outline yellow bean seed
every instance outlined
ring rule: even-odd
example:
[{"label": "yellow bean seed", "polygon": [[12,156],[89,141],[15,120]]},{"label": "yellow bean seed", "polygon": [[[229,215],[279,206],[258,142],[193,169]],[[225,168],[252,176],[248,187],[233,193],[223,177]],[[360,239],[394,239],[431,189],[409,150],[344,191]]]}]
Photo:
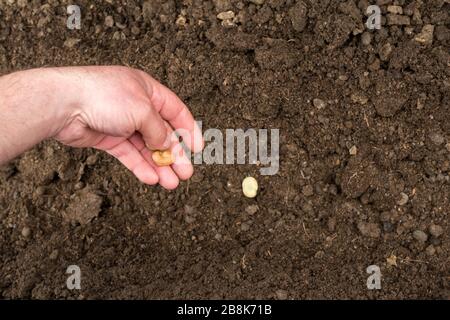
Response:
[{"label": "yellow bean seed", "polygon": [[152,158],[155,164],[160,167],[165,166],[169,166],[173,164],[175,162],[174,157],[171,150],[156,150],[158,151],[153,151]]},{"label": "yellow bean seed", "polygon": [[256,179],[252,177],[248,177],[244,179],[242,183],[242,187],[244,195],[249,198],[253,198],[256,197],[258,190],[258,183]]}]

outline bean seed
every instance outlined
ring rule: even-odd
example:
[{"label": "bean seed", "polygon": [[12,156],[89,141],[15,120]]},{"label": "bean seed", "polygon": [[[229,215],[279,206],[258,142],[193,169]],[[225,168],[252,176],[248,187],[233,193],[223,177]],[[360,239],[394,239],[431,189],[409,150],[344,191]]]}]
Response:
[{"label": "bean seed", "polygon": [[256,179],[252,177],[248,177],[244,179],[242,183],[242,187],[244,195],[249,198],[253,198],[256,197],[258,190],[258,184]]},{"label": "bean seed", "polygon": [[174,162],[174,157],[171,151],[172,150],[163,150],[161,151],[159,150],[155,151],[153,151],[152,158],[156,165],[161,167],[164,166],[168,166],[172,165],[175,161]]}]

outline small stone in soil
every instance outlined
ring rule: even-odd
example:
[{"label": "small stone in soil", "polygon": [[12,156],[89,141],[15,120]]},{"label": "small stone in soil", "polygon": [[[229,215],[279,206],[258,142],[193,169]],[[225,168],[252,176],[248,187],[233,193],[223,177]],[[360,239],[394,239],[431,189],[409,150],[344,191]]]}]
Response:
[{"label": "small stone in soil", "polygon": [[187,21],[185,17],[180,15],[177,19],[175,23],[177,23],[175,24],[179,26],[183,26],[185,25]]},{"label": "small stone in soil", "polygon": [[106,16],[105,19],[104,23],[106,27],[110,28],[114,26],[114,19],[113,17],[109,15],[110,16]]},{"label": "small stone in soil", "polygon": [[187,224],[191,224],[195,222],[196,221],[195,217],[189,216],[190,215],[185,215],[185,221]]},{"label": "small stone in soil", "polygon": [[313,100],[313,104],[316,108],[321,109],[325,108],[326,104],[323,100],[317,98]]},{"label": "small stone in soil", "polygon": [[429,135],[430,140],[436,145],[438,146],[444,143],[445,142],[444,138],[441,134],[434,132]]},{"label": "small stone in soil", "polygon": [[363,236],[365,236],[373,238],[378,238],[381,234],[381,230],[378,224],[377,223],[359,222],[357,227]]},{"label": "small stone in soil", "polygon": [[31,229],[28,227],[24,227],[21,232],[21,233],[23,237],[28,238],[31,234]]},{"label": "small stone in soil", "polygon": [[403,10],[401,6],[395,5],[388,5],[387,10],[390,13],[397,14],[401,14],[399,15],[403,14]]},{"label": "small stone in soil", "polygon": [[276,294],[277,299],[282,300],[286,300],[288,296],[287,292],[284,290],[278,290],[277,289]]},{"label": "small stone in soil", "polygon": [[307,15],[308,11],[307,6],[302,2],[304,1],[297,1],[297,3],[292,7],[291,8],[288,13],[291,20],[292,26],[296,31],[301,32],[304,30],[307,24],[308,19]]},{"label": "small stone in soil", "polygon": [[426,242],[428,239],[428,235],[424,232],[421,230],[415,230],[413,233],[413,238],[420,242]]},{"label": "small stone in soil", "polygon": [[330,186],[329,184],[328,191],[331,195],[332,195],[336,196],[338,193],[338,189],[336,185],[332,184]]},{"label": "small stone in soil", "polygon": [[433,237],[430,239],[430,243],[434,245],[434,246],[438,246],[441,245],[441,242],[439,238]]},{"label": "small stone in soil", "polygon": [[217,15],[217,18],[220,20],[229,20],[234,18],[235,16],[234,12],[232,11],[225,11],[227,12],[222,12]]},{"label": "small stone in soil", "polygon": [[249,224],[244,222],[244,223],[241,224],[241,231],[245,232],[249,230],[250,228]]},{"label": "small stone in soil", "polygon": [[401,206],[402,206],[408,203],[409,199],[409,197],[406,193],[402,192],[401,194],[400,192],[400,196],[397,202],[398,205]]},{"label": "small stone in soil", "polygon": [[328,228],[328,229],[330,232],[334,232],[335,231],[337,222],[335,217],[331,217],[328,220],[327,224]]},{"label": "small stone in soil", "polygon": [[446,41],[450,39],[450,29],[443,25],[439,25],[441,26],[437,26],[434,33],[435,37],[438,41],[442,41],[442,42]]},{"label": "small stone in soil", "polygon": [[148,222],[150,226],[152,226],[156,225],[157,221],[157,218],[155,216],[151,216],[148,218]]},{"label": "small stone in soil", "polygon": [[37,187],[35,191],[35,195],[39,197],[40,196],[44,195],[46,191],[46,187],[42,186],[38,186],[40,187]]},{"label": "small stone in soil", "polygon": [[185,214],[189,215],[194,213],[194,207],[187,205],[186,206],[185,204],[184,209]]},{"label": "small stone in soil", "polygon": [[140,30],[139,27],[135,26],[134,25],[131,29],[131,31],[133,35],[138,35],[140,34]]},{"label": "small stone in soil", "polygon": [[429,245],[426,249],[425,252],[426,250],[427,255],[431,256],[435,254],[436,250],[433,245]]},{"label": "small stone in soil", "polygon": [[438,238],[444,233],[444,231],[442,227],[438,225],[432,224],[431,226],[430,224],[429,230],[430,234],[435,237]]},{"label": "small stone in soil", "polygon": [[245,209],[246,213],[247,213],[251,215],[255,214],[259,209],[258,205],[251,205],[249,206]]},{"label": "small stone in soil", "polygon": [[387,264],[390,266],[397,266],[397,258],[394,254],[390,254],[392,255],[385,260],[387,260]]},{"label": "small stone in soil", "polygon": [[302,190],[303,195],[307,197],[312,196],[314,194],[314,190],[312,186],[311,185],[307,185],[303,187]]},{"label": "small stone in soil", "polygon": [[325,255],[324,251],[320,250],[321,251],[317,251],[314,256],[316,259],[320,259],[324,257]]},{"label": "small stone in soil", "polygon": [[353,93],[350,98],[351,98],[352,102],[357,103],[363,105],[367,104],[368,100],[369,100],[368,97],[361,93]]},{"label": "small stone in soil", "polygon": [[422,29],[422,30],[414,39],[415,41],[425,45],[430,44],[432,43],[433,39],[434,29],[434,25],[425,25]]},{"label": "small stone in soil", "polygon": [[80,181],[78,182],[74,185],[74,189],[76,190],[80,190],[84,188],[85,186],[84,182]]},{"label": "small stone in soil", "polygon": [[410,25],[410,18],[407,16],[400,15],[396,14],[388,14],[387,17],[387,24],[390,25]]},{"label": "small stone in soil", "polygon": [[372,37],[371,33],[367,32],[364,32],[361,36],[361,41],[364,46],[366,46],[370,45],[371,41],[372,41]]},{"label": "small stone in soil", "polygon": [[81,42],[81,39],[74,38],[70,38],[66,40],[63,45],[65,46],[63,47],[66,47],[71,48],[75,46],[80,42]]},{"label": "small stone in soil", "polygon": [[261,5],[264,4],[265,0],[248,0],[251,2],[257,5]]},{"label": "small stone in soil", "polygon": [[59,254],[58,250],[56,249],[54,250],[50,253],[49,258],[51,260],[56,260]]},{"label": "small stone in soil", "polygon": [[96,154],[92,154],[94,155],[90,155],[86,160],[86,164],[89,166],[91,166],[95,164],[98,160],[98,155]]},{"label": "small stone in soil", "polygon": [[381,47],[379,54],[382,61],[388,61],[393,49],[390,43],[387,43]]}]

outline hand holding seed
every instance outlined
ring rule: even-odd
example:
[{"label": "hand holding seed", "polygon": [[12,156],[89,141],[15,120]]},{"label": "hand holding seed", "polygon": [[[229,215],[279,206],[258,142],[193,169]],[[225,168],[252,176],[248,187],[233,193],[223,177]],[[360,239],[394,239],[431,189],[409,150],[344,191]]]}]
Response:
[{"label": "hand holding seed", "polygon": [[[45,139],[53,138],[69,146],[80,148],[94,148],[102,150],[115,157],[142,182],[151,185],[158,184],[167,189],[177,188],[180,180],[188,180],[193,175],[193,167],[189,156],[183,152],[179,137],[192,152],[200,152],[203,148],[202,134],[187,106],[170,90],[146,73],[140,70],[116,66],[93,66],[86,67],[43,68],[23,71],[0,77],[0,117],[4,120],[0,129],[0,164],[12,159]],[[33,99],[29,99],[29,92],[33,93]],[[150,150],[162,150],[154,153]]]},{"label": "hand holding seed", "polygon": [[[64,82],[62,88],[71,88],[75,86],[80,92],[76,91],[66,95],[78,99],[68,103],[69,107],[76,106],[75,110],[69,110],[67,119],[57,123],[66,123],[53,137],[68,145],[78,147],[93,147],[105,151],[115,157],[132,172],[141,182],[152,185],[158,183],[167,190],[177,188],[180,180],[188,180],[193,175],[193,167],[189,160],[184,161],[177,151],[180,145],[179,140],[174,140],[174,130],[182,137],[184,143],[194,152],[203,150],[203,141],[201,132],[187,106],[171,91],[147,74],[139,70],[122,67],[77,67],[75,68],[59,68],[55,77],[58,84]],[[163,150],[154,152],[150,150]]]}]

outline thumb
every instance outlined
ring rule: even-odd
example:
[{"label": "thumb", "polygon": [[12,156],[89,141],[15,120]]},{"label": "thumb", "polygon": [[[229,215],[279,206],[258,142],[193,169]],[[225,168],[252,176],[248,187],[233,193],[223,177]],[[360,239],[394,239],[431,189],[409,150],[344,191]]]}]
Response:
[{"label": "thumb", "polygon": [[170,137],[168,134],[165,122],[160,115],[151,105],[147,105],[142,108],[135,117],[137,125],[136,129],[140,132],[147,147],[152,150],[164,150],[169,148],[171,144],[170,141]]}]

